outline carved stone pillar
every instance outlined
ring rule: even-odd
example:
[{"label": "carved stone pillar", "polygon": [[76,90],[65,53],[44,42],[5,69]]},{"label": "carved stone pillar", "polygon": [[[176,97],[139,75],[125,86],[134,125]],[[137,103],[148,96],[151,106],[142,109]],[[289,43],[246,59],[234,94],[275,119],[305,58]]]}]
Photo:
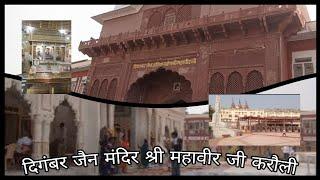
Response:
[{"label": "carved stone pillar", "polygon": [[76,119],[77,125],[76,123],[78,131],[77,132],[77,150],[85,148],[84,147],[84,122],[82,120],[78,119]]},{"label": "carved stone pillar", "polygon": [[99,103],[100,105],[100,129],[103,127],[108,126],[108,122],[107,111],[107,106],[108,106],[107,104]]},{"label": "carved stone pillar", "polygon": [[114,117],[115,105],[108,105],[108,128],[114,129],[112,128],[114,128]]},{"label": "carved stone pillar", "polygon": [[150,109],[147,109],[147,138],[150,145],[151,143],[151,121],[152,121]]},{"label": "carved stone pillar", "polygon": [[53,121],[54,117],[54,115],[50,114],[46,115],[43,115],[42,126],[42,138],[41,142],[42,146],[42,154],[40,155],[47,155],[45,156],[49,157],[49,148],[50,138],[51,122]]},{"label": "carved stone pillar", "polygon": [[42,157],[42,149],[41,145],[42,141],[42,124],[43,118],[41,114],[35,114],[32,119],[33,129],[33,138],[32,136],[33,144],[33,152],[32,156],[34,159],[38,159]]},{"label": "carved stone pillar", "polygon": [[131,120],[132,122],[130,124],[130,149],[133,150],[137,150],[138,148],[137,141],[137,137],[136,128],[138,127],[136,123],[137,123],[137,117],[138,111],[137,113],[138,109],[136,108],[132,108],[131,113],[132,111],[131,116]]}]

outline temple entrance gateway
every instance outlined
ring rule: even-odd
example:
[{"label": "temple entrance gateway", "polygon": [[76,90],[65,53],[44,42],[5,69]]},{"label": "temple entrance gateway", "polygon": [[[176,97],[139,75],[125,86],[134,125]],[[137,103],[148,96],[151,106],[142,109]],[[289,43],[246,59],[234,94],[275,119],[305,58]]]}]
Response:
[{"label": "temple entrance gateway", "polygon": [[75,119],[75,113],[71,106],[67,100],[62,101],[59,105],[55,110],[54,119],[51,123],[50,128],[50,136],[49,138],[50,142],[49,149],[49,153],[50,157],[54,157],[67,155],[71,155],[75,153],[76,153],[77,133],[77,127]]},{"label": "temple entrance gateway", "polygon": [[177,73],[170,70],[167,70],[163,68],[159,68],[159,69],[150,73],[145,75],[130,86],[129,90],[126,96],[126,102],[142,103],[159,104],[188,102],[192,102],[192,95],[193,91],[192,90],[190,81],[183,76]]}]

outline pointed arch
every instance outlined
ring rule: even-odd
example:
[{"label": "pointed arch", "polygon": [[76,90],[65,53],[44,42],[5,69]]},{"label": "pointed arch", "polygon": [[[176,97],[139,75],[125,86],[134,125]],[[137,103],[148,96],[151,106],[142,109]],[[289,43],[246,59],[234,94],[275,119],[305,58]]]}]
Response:
[{"label": "pointed arch", "polygon": [[157,11],[153,13],[150,17],[148,21],[148,23],[147,28],[150,29],[148,28],[158,27],[162,25],[162,14],[158,11]]},{"label": "pointed arch", "polygon": [[91,88],[90,95],[91,96],[97,96],[98,91],[100,82],[98,81],[100,80],[96,79],[93,84]]},{"label": "pointed arch", "polygon": [[238,94],[243,92],[243,80],[242,76],[239,72],[235,71],[231,73],[228,78],[228,82],[226,92],[228,94]]},{"label": "pointed arch", "polygon": [[115,77],[110,83],[109,87],[108,88],[107,97],[105,97],[109,100],[114,100],[116,94],[116,90],[118,81]]},{"label": "pointed arch", "polygon": [[209,93],[212,94],[224,94],[224,78],[222,74],[218,72],[216,73],[215,73],[211,76],[209,89]]},{"label": "pointed arch", "polygon": [[263,87],[263,78],[262,74],[258,71],[256,70],[252,70],[254,71],[249,72],[246,79],[246,92],[247,92],[258,89]]},{"label": "pointed arch", "polygon": [[102,98],[106,98],[107,91],[108,87],[108,79],[104,79],[101,84],[100,88],[99,89],[98,97]]}]

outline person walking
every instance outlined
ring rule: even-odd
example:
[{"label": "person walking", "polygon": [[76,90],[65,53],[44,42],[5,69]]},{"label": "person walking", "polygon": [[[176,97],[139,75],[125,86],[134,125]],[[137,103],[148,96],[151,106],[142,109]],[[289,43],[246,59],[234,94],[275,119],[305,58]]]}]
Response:
[{"label": "person walking", "polygon": [[[175,131],[171,133],[172,141],[171,145],[173,150],[176,151],[180,151],[182,150],[182,146],[183,140],[180,138],[178,138],[178,133]],[[175,160],[171,161],[172,176],[180,176],[180,165],[177,160]]]},{"label": "person walking", "polygon": [[[129,142],[126,135],[123,134],[121,142],[121,147],[127,149],[125,150],[129,150]],[[121,171],[121,173],[127,173],[127,164],[122,162],[120,165]]]},{"label": "person walking", "polygon": [[144,139],[144,142],[140,149],[141,157],[141,163],[143,168],[147,168],[148,166],[148,160],[146,159],[146,155],[149,148],[148,146],[148,142],[147,139]]},{"label": "person walking", "polygon": [[169,152],[171,147],[171,143],[169,137],[164,137],[164,144],[166,152],[165,154],[167,167],[168,172],[170,172],[171,168],[171,162]]},{"label": "person walking", "polygon": [[100,143],[100,156],[99,167],[100,175],[103,176],[109,176],[113,174],[112,170],[112,166],[110,162],[106,162],[104,159],[104,153],[112,152],[111,151],[113,147],[112,140],[112,132],[109,128],[107,131],[103,131],[101,136],[99,137],[101,138]]}]

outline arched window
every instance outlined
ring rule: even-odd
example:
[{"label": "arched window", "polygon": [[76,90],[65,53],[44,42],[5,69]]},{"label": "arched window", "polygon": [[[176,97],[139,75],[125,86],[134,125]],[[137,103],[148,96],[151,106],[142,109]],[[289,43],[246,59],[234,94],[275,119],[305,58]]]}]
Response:
[{"label": "arched window", "polygon": [[91,96],[97,96],[99,85],[99,80],[95,80],[92,86],[90,93]]},{"label": "arched window", "polygon": [[248,72],[246,83],[246,92],[252,91],[253,90],[258,89],[263,87],[263,79],[262,74],[258,71],[254,70],[249,73]]},{"label": "arched window", "polygon": [[242,77],[240,73],[238,72],[234,72],[230,74],[228,80],[227,89],[226,93],[229,94],[238,94],[243,92],[243,86]]},{"label": "arched window", "polygon": [[177,18],[176,22],[180,22],[187,21],[191,19],[191,12],[192,6],[190,5],[185,5],[181,7],[178,11]]},{"label": "arched window", "polygon": [[222,74],[220,73],[214,73],[211,77],[210,82],[209,93],[212,94],[224,94],[224,79]]},{"label": "arched window", "polygon": [[112,100],[114,100],[116,92],[117,84],[117,79],[113,79],[110,83],[107,94],[107,99]]},{"label": "arched window", "polygon": [[108,80],[106,79],[104,79],[101,84],[100,88],[99,89],[99,95],[97,95],[101,98],[105,98],[107,93]]},{"label": "arched window", "polygon": [[149,28],[158,27],[162,25],[162,20],[161,18],[162,16],[160,12],[157,11],[155,12],[151,15],[149,19],[147,28]]},{"label": "arched window", "polygon": [[176,13],[174,9],[173,8],[169,8],[165,13],[164,18],[164,25],[167,25],[172,24],[176,22]]}]

